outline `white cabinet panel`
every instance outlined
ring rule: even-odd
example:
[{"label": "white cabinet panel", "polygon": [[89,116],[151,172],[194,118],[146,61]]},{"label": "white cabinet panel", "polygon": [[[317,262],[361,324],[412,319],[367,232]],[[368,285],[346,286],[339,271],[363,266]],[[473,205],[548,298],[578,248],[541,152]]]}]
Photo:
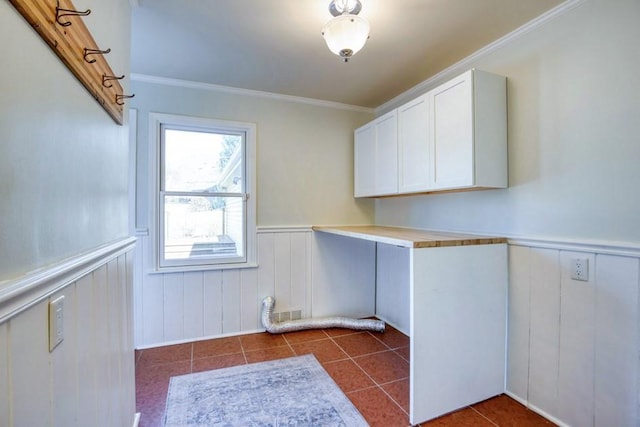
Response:
[{"label": "white cabinet panel", "polygon": [[598,255],[595,273],[596,286],[595,343],[595,426],[636,426],[640,424],[637,401],[638,391],[638,352],[639,348],[638,335],[638,290],[640,265],[638,258]]},{"label": "white cabinet panel", "polygon": [[507,295],[507,249],[505,244],[495,244],[418,249],[411,250],[411,303],[411,341],[410,422],[413,424],[436,417],[453,410],[504,393],[505,376],[506,303]]},{"label": "white cabinet panel", "polygon": [[473,84],[471,72],[465,74],[453,80],[431,92],[433,124],[432,131],[432,157],[433,161],[432,174],[432,189],[442,189],[469,186],[473,185],[474,172],[473,155],[473,100],[472,96]]},{"label": "white cabinet panel", "polygon": [[375,315],[375,243],[347,237],[329,235],[325,233],[314,233],[314,238],[312,274],[312,317],[333,316],[366,317]]},{"label": "white cabinet panel", "polygon": [[376,132],[375,123],[371,123],[356,130],[354,137],[354,197],[362,197],[374,195],[376,191],[375,183],[376,181],[375,175],[376,141]]},{"label": "white cabinet panel", "polygon": [[429,100],[426,94],[398,108],[398,193],[405,193],[429,191],[430,165],[429,140]]},{"label": "white cabinet panel", "polygon": [[376,123],[377,132],[376,145],[376,166],[375,170],[376,180],[376,194],[396,194],[398,190],[397,137],[397,112],[394,111],[381,117]]},{"label": "white cabinet panel", "polygon": [[355,131],[354,197],[379,196],[464,189],[503,188],[507,186],[508,177],[507,164],[506,77],[477,70],[470,70],[404,105],[378,118]]},{"label": "white cabinet panel", "polygon": [[394,194],[398,192],[397,143],[397,110],[393,111],[356,130],[354,136],[354,197],[361,197]]},{"label": "white cabinet panel", "polygon": [[376,253],[377,260],[376,265],[377,272],[376,277],[376,316],[381,319],[391,324],[406,335],[410,335],[409,296],[409,249],[386,244],[378,243]]},{"label": "white cabinet panel", "polygon": [[463,188],[497,188],[506,187],[508,178],[507,166],[506,81],[504,77],[477,70],[471,70],[429,92],[431,99],[431,126],[432,190],[441,190]]}]

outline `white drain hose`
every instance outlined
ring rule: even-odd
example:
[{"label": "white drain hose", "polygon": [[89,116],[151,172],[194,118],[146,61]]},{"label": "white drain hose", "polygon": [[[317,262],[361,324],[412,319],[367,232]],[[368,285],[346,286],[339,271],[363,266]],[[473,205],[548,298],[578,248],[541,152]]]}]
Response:
[{"label": "white drain hose", "polygon": [[312,319],[307,319],[291,320],[280,322],[273,322],[272,318],[275,301],[274,297],[268,296],[262,300],[262,325],[269,333],[284,333],[310,329],[333,328],[344,328],[358,330],[366,330],[380,332],[384,332],[385,328],[385,322],[373,319],[356,319],[344,317],[331,317]]}]

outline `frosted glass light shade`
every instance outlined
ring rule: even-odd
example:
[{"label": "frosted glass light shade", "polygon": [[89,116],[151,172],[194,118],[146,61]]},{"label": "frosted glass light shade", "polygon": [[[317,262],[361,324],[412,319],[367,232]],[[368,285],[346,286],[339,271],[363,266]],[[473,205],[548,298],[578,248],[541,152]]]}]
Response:
[{"label": "frosted glass light shade", "polygon": [[355,54],[363,48],[369,36],[370,26],[367,20],[356,15],[348,14],[343,14],[332,19],[323,27],[322,34],[329,49],[334,53],[342,57],[347,61],[349,57]]}]

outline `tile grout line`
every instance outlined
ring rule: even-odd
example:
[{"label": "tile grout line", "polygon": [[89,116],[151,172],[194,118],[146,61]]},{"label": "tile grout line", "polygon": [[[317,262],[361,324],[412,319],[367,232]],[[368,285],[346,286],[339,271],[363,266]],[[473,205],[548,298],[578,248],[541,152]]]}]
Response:
[{"label": "tile grout line", "polygon": [[475,408],[472,406],[470,405],[464,408],[465,409],[470,409],[472,410],[491,423],[496,426],[499,427],[499,424],[498,424],[491,419],[486,416]]},{"label": "tile grout line", "polygon": [[[358,390],[354,390],[350,393],[357,391],[365,390],[371,388],[377,388],[385,395],[404,413],[409,416],[408,412],[404,410],[404,408],[384,390],[384,389],[370,374],[366,372],[354,358],[341,346],[330,337],[333,342],[337,346],[348,356],[348,360],[351,360],[372,382],[375,385],[371,387],[366,387],[362,389]],[[374,352],[356,356],[359,357],[367,356],[381,353],[388,351],[392,351],[384,342],[383,344],[389,349],[387,350]]]},{"label": "tile grout line", "polygon": [[[396,381],[401,381],[410,377],[402,377],[404,378],[393,380],[395,381],[391,381],[384,383],[380,383],[376,382],[373,378],[371,378],[384,394],[409,417],[409,413],[404,409],[400,403],[395,400],[382,386],[383,385],[389,384]],[[405,360],[403,357],[396,353],[395,349],[377,337],[369,331],[367,333],[375,339],[387,347],[389,352],[390,351],[397,355],[402,359]],[[382,352],[373,353],[371,354],[383,353]],[[357,364],[356,360],[353,362]],[[410,364],[409,360],[406,362]]]},{"label": "tile grout line", "polygon": [[239,345],[240,343],[241,352],[243,356],[245,366],[247,363],[248,365],[248,361],[247,359],[245,350],[244,345],[240,337],[238,337]]}]

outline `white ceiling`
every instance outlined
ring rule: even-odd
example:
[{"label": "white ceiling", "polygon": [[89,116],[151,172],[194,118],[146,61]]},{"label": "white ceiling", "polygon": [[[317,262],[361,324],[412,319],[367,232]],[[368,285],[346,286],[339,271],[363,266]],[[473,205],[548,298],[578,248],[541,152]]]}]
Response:
[{"label": "white ceiling", "polygon": [[564,0],[361,0],[363,5],[361,14],[371,23],[370,40],[347,64],[329,51],[320,33],[322,27],[331,17],[328,11],[328,0],[138,0],[133,12],[132,29],[132,73],[142,74],[329,101],[374,108],[382,104],[560,4]]}]

